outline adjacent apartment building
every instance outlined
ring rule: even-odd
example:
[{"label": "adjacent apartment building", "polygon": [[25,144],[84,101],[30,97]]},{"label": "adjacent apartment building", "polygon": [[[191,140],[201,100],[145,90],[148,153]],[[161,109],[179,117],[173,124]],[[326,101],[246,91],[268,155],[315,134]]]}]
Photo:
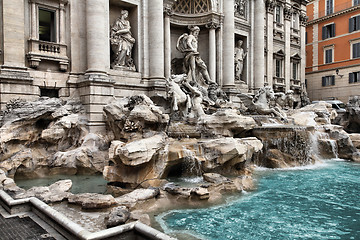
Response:
[{"label": "adjacent apartment building", "polygon": [[338,99],[346,103],[351,95],[360,95],[360,0],[313,0],[308,3],[307,8],[308,21],[306,29],[307,40],[306,47],[306,75],[307,89],[310,100]]}]

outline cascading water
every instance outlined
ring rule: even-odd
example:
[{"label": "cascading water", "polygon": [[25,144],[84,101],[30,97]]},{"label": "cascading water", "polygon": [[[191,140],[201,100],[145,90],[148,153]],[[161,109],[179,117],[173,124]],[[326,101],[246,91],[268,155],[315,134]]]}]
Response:
[{"label": "cascading water", "polygon": [[338,148],[337,141],[333,139],[331,139],[328,133],[319,131],[319,128],[315,131],[310,133],[310,138],[312,143],[311,145],[311,149],[312,153],[320,159],[329,157],[332,158],[339,158],[338,155]]}]

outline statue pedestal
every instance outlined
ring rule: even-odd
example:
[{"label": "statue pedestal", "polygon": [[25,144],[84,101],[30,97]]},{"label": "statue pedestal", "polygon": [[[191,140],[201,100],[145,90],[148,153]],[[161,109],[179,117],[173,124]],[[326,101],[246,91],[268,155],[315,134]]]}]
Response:
[{"label": "statue pedestal", "polygon": [[132,67],[123,66],[113,65],[111,66],[113,70],[122,71],[131,71],[135,72],[136,70],[135,66],[130,66]]}]

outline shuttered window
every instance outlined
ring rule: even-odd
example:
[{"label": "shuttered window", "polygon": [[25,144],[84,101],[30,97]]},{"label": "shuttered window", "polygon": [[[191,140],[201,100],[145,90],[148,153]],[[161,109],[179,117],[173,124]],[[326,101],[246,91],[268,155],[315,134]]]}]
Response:
[{"label": "shuttered window", "polygon": [[360,82],[360,71],[356,72],[353,72],[349,73],[349,83],[356,83]]},{"label": "shuttered window", "polygon": [[329,15],[333,13],[333,9],[334,3],[333,5],[333,0],[326,0],[326,15]]},{"label": "shuttered window", "polygon": [[360,30],[360,16],[356,16],[349,19],[349,32],[351,32],[355,31]]},{"label": "shuttered window", "polygon": [[328,63],[332,63],[333,61],[333,50],[332,48],[330,49],[326,49],[325,52],[325,61],[326,65]]},{"label": "shuttered window", "polygon": [[335,76],[333,75],[329,76],[326,76],[322,77],[322,85],[323,87],[328,86],[336,85],[335,84]]},{"label": "shuttered window", "polygon": [[359,5],[360,4],[360,0],[353,0],[353,5],[356,6],[354,5]]},{"label": "shuttered window", "polygon": [[360,58],[360,42],[352,44],[352,58]]},{"label": "shuttered window", "polygon": [[324,40],[328,38],[335,37],[335,25],[334,23],[332,24],[328,24],[330,25],[323,26],[322,31],[322,39]]}]

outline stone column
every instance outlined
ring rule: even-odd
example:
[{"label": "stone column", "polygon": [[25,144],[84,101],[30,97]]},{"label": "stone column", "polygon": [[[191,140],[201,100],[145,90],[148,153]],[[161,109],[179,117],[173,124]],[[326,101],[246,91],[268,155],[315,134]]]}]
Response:
[{"label": "stone column", "polygon": [[65,44],[66,35],[65,26],[66,23],[65,18],[65,5],[67,4],[68,0],[61,0],[60,3],[60,10],[59,14],[60,22],[59,21],[60,29],[60,33],[59,40],[60,44]]},{"label": "stone column", "polygon": [[284,6],[284,16],[285,22],[284,20],[285,38],[285,50],[284,69],[285,87],[285,91],[286,91],[290,90],[291,80],[290,82],[291,76],[291,26],[292,12],[290,6]]},{"label": "stone column", "polygon": [[266,74],[267,78],[267,82],[269,86],[273,86],[273,77],[274,69],[273,64],[274,60],[273,53],[273,41],[274,37],[273,33],[274,29],[274,9],[275,5],[274,1],[268,1],[266,2],[267,20],[267,68]]},{"label": "stone column", "polygon": [[258,89],[264,86],[264,72],[265,74],[264,68],[265,64],[264,49],[264,33],[265,19],[264,21],[265,15],[265,7],[264,0],[255,0],[255,4],[254,29],[254,89]]},{"label": "stone column", "polygon": [[164,34],[165,48],[164,55],[165,61],[164,65],[165,77],[166,79],[170,78],[171,74],[171,35],[170,20],[170,16],[172,13],[171,8],[165,8],[164,11],[165,14],[164,19]]},{"label": "stone column", "polygon": [[97,74],[106,74],[108,69],[110,65],[109,26],[109,0],[86,0],[86,19],[87,41],[87,73],[90,74],[94,73]]},{"label": "stone column", "polygon": [[302,84],[305,84],[305,80],[306,76],[305,77],[306,59],[306,46],[305,42],[306,34],[306,25],[307,19],[306,12],[302,12],[300,15],[300,33],[301,49],[300,51],[301,55],[300,74],[300,79]]},{"label": "stone column", "polygon": [[234,18],[234,0],[227,0],[223,2],[224,21],[223,28],[223,69],[224,67],[223,76],[223,86],[228,87],[235,86],[234,65],[234,56],[235,40],[234,31],[235,27]]},{"label": "stone column", "polygon": [[35,2],[31,1],[31,39],[38,39],[37,26],[37,14]]},{"label": "stone column", "polygon": [[205,27],[209,28],[209,69],[209,74],[211,79],[216,82],[216,28],[218,28],[218,25],[213,23],[211,24],[209,24]]},{"label": "stone column", "polygon": [[114,98],[114,81],[109,78],[107,74],[108,69],[110,69],[110,52],[109,29],[110,25],[109,20],[109,0],[86,0],[86,19],[87,53],[87,70],[84,79],[78,80],[78,87],[81,100],[86,110],[89,119],[88,126],[91,132],[99,132],[103,133],[105,130],[105,124],[103,116],[103,107]]},{"label": "stone column", "polygon": [[149,14],[148,12],[149,46],[149,79],[151,79],[153,84],[164,83],[164,50],[163,52],[164,46],[164,23],[163,4],[163,0],[151,0],[151,3],[149,0],[148,8]]}]

